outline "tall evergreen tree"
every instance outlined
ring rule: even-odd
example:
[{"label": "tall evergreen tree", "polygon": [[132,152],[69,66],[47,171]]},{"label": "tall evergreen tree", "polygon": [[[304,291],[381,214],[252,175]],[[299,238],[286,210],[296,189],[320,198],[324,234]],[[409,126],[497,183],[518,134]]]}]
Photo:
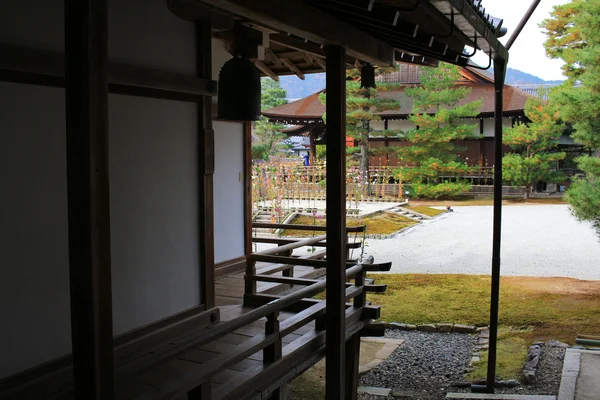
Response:
[{"label": "tall evergreen tree", "polygon": [[558,182],[564,179],[563,174],[557,170],[557,162],[565,158],[566,153],[556,151],[559,139],[565,127],[560,121],[560,115],[556,106],[549,104],[537,97],[530,97],[527,102],[525,108],[525,115],[530,122],[521,122],[511,128],[505,128],[503,136],[503,143],[509,146],[515,152],[504,155],[503,161],[503,173],[504,179],[514,185],[525,186],[524,198],[528,199],[533,187],[538,181],[553,182]]},{"label": "tall evergreen tree", "polygon": [[[369,147],[369,138],[376,136],[380,137],[399,134],[397,130],[373,130],[371,122],[382,120],[378,113],[389,110],[397,110],[400,106],[399,100],[389,97],[382,97],[381,93],[392,90],[398,86],[397,84],[381,82],[377,82],[376,88],[362,87],[361,82],[361,73],[357,70],[351,70],[347,72],[348,80],[346,84],[346,134],[354,139],[357,146],[347,147],[348,163],[352,166],[358,166],[364,187],[368,187],[370,180],[369,174],[370,158],[373,152]],[[374,73],[381,75],[392,71],[396,68],[377,68]],[[321,94],[320,99],[325,105],[326,101],[326,94]]]},{"label": "tall evergreen tree", "polygon": [[[253,129],[254,139],[252,145],[252,158],[268,160],[270,156],[272,156],[290,147],[285,143],[287,136],[280,131],[286,126],[279,124],[275,124],[268,121],[266,117],[261,116],[261,118],[253,124]],[[287,103],[286,92],[281,86],[279,82],[269,78],[261,78],[261,110],[273,108]]]},{"label": "tall evergreen tree", "polygon": [[461,119],[478,115],[481,105],[481,101],[464,104],[458,104],[460,100],[465,99],[471,89],[455,84],[461,76],[458,67],[448,64],[441,64],[436,68],[425,67],[421,69],[419,84],[405,89],[404,93],[413,100],[413,112],[409,119],[417,127],[407,131],[402,135],[411,145],[398,148],[399,161],[407,168],[400,167],[403,181],[410,182],[416,196],[434,198],[462,193],[471,187],[466,181],[451,182],[442,180],[444,176],[456,176],[468,171],[469,167],[458,157],[458,149],[453,141],[480,137],[471,125],[463,123]]},{"label": "tall evergreen tree", "polygon": [[591,156],[583,156],[578,159],[578,166],[585,174],[585,178],[575,179],[567,192],[567,198],[579,218],[593,221],[600,229],[600,25],[597,20],[600,13],[600,0],[574,0],[569,3],[555,7],[550,18],[545,20],[541,25],[545,30],[547,38],[545,45],[547,55],[564,61],[563,71],[568,78],[565,83],[550,93],[550,101],[555,102],[560,108],[562,116],[566,122],[572,123],[575,133],[571,135],[575,141],[589,148],[595,154]]}]

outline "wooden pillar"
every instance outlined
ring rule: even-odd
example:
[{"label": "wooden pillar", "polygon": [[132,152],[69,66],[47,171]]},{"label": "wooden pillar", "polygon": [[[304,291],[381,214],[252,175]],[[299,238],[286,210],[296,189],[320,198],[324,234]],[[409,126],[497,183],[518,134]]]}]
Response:
[{"label": "wooden pillar", "polygon": [[108,150],[108,95],[107,72],[107,0],[66,0],[64,5],[65,19],[65,76],[67,169],[71,324],[74,387],[76,400],[106,400],[114,398],[111,268]]},{"label": "wooden pillar", "polygon": [[344,398],[345,357],[345,263],[346,259],[345,238],[346,193],[345,188],[346,160],[345,146],[346,130],[346,110],[345,49],[337,45],[328,45],[326,49],[326,78],[327,100],[326,106],[327,120],[327,144],[326,148],[327,168],[326,207],[328,211],[327,233],[327,290],[326,303],[327,311],[326,344],[326,400],[338,400]]},{"label": "wooden pillar", "polygon": [[[198,138],[197,145],[199,182],[198,203],[199,210],[198,215],[199,238],[200,284],[201,301],[207,309],[213,308],[215,304],[214,263],[214,200],[213,195],[214,157],[214,132],[212,128],[212,98],[205,95],[198,104]],[[211,27],[209,23],[199,20],[196,24],[196,40],[197,52],[196,56],[197,68],[197,76],[201,78],[212,79],[211,34]]]},{"label": "wooden pillar", "polygon": [[498,322],[499,306],[500,277],[501,263],[501,235],[502,213],[502,181],[503,133],[503,92],[507,61],[503,60],[494,60],[495,96],[494,135],[494,152],[495,156],[494,175],[494,206],[493,223],[492,268],[490,312],[490,325],[487,378],[487,392],[493,393],[495,380],[497,352]]}]

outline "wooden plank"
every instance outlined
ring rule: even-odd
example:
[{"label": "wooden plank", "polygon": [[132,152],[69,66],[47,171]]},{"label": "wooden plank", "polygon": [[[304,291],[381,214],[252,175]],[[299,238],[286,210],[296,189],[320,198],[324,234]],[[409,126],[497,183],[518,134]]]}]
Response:
[{"label": "wooden plank", "polygon": [[137,382],[143,384],[155,386],[160,386],[170,381],[177,379],[177,375],[170,373],[162,371],[154,370],[148,370],[136,374],[127,380],[133,382]]},{"label": "wooden plank", "polygon": [[[199,183],[198,192],[198,204],[199,250],[200,290],[201,302],[208,309],[215,307],[214,267],[214,204],[213,185],[214,163],[214,132],[212,128],[212,97],[204,96],[199,103],[197,108],[198,120],[198,126],[197,147]],[[196,61],[197,77],[202,78],[210,78],[212,74],[212,62],[211,27],[209,22],[201,21],[195,23],[196,33]]]},{"label": "wooden plank", "polygon": [[[108,88],[110,93],[132,94],[147,97],[174,99],[193,102],[198,101],[200,96],[216,96],[216,82],[209,78],[205,79],[166,71],[162,71],[144,67],[111,62],[107,64],[107,72]],[[5,43],[0,43],[0,52],[3,56],[0,60],[0,81],[28,83],[46,86],[65,87],[65,62],[64,55],[57,52],[39,50],[16,46]]]},{"label": "wooden plank", "polygon": [[332,43],[343,44],[347,49],[348,54],[352,56],[376,65],[392,65],[394,61],[394,48],[360,30],[299,0],[289,0],[282,2],[275,0],[266,0],[250,2],[243,0],[208,0],[204,1],[228,12],[242,16],[255,22],[280,31],[288,32],[299,37],[312,41],[321,45],[327,45]]},{"label": "wooden plank", "polygon": [[[257,255],[269,255],[285,253],[292,250],[305,246],[309,246],[313,244],[313,243],[317,243],[325,239],[327,235],[320,235],[315,237],[305,239],[297,241],[297,242],[264,250],[262,251],[253,253],[247,256],[249,259],[253,259]],[[253,224],[254,227],[257,224]]]},{"label": "wooden plank", "polygon": [[276,81],[279,81],[279,76],[274,72],[263,62],[259,60],[253,60],[254,63],[257,68],[267,76]]},{"label": "wooden plank", "polygon": [[[324,232],[328,229],[324,226],[305,225],[293,224],[282,224],[260,223],[254,222],[252,225],[253,228],[262,228],[285,229],[301,230],[316,231],[322,231]],[[361,232],[365,232],[366,228],[365,224],[360,226],[349,226],[345,228],[348,233]]]},{"label": "wooden plank", "polygon": [[197,349],[193,349],[180,354],[177,358],[181,360],[190,361],[202,364],[220,355],[223,351],[218,351],[218,349],[214,349],[210,347],[205,347],[204,350]]},{"label": "wooden plank", "polygon": [[[281,245],[288,244],[297,242],[299,239],[291,239],[271,238],[253,237],[251,242],[258,243],[276,244]],[[347,248],[352,248],[356,249],[361,247],[361,242],[352,242],[346,244]],[[326,247],[326,241],[322,241],[314,244],[311,246],[320,247]]]},{"label": "wooden plank", "polygon": [[[326,261],[322,260],[318,260],[303,258],[297,258],[280,256],[268,255],[264,255],[255,253],[248,256],[255,261],[258,261],[274,263],[286,265],[294,265],[309,266],[317,268],[323,268],[327,266]],[[325,253],[323,250],[322,257]]]},{"label": "wooden plank", "polygon": [[137,382],[123,382],[118,385],[116,389],[116,396],[125,399],[135,399],[136,397],[156,391],[157,388],[155,386],[141,383]]},{"label": "wooden plank", "polygon": [[306,79],[305,78],[304,74],[300,70],[292,61],[286,58],[282,58],[281,61],[284,65],[292,71],[296,76],[302,80]]},{"label": "wooden plank", "polygon": [[357,400],[357,393],[359,377],[358,373],[359,369],[360,343],[360,335],[354,335],[349,338],[345,345],[346,359],[346,363],[345,370],[346,374],[345,381],[345,400]]},{"label": "wooden plank", "polygon": [[326,400],[337,400],[344,398],[345,338],[345,302],[346,226],[345,216],[346,200],[345,180],[346,162],[346,149],[345,145],[346,129],[346,83],[345,48],[335,45],[330,45],[326,47],[327,53],[327,66],[326,81],[327,99],[326,110],[327,116],[326,127],[328,135],[326,150],[328,174],[334,179],[328,179],[326,187],[326,207],[328,211],[327,236],[327,291],[326,302],[327,306],[326,351]]},{"label": "wooden plank", "polygon": [[66,113],[69,252],[71,318],[71,330],[73,354],[73,372],[75,391],[77,399],[101,400],[114,397],[111,279],[111,265],[108,154],[108,94],[107,71],[107,0],[65,0]]},{"label": "wooden plank", "polygon": [[189,391],[202,384],[214,373],[225,369],[231,365],[233,365],[246,358],[250,355],[274,342],[277,338],[277,334],[266,335],[262,333],[243,343],[237,346],[230,346],[228,351],[220,356],[214,359],[210,363],[200,364],[195,364],[199,367],[183,373],[181,377],[176,381],[163,386],[151,394],[140,397],[139,400],[150,400],[168,398],[176,398],[185,394]]}]

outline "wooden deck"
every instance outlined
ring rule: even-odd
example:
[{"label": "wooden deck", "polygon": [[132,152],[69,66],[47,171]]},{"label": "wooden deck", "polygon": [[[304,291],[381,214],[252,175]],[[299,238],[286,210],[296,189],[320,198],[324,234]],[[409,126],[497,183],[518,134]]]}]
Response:
[{"label": "wooden deck", "polygon": [[[181,380],[186,377],[200,374],[203,368],[211,365],[214,359],[229,352],[237,352],[246,345],[250,346],[257,336],[264,336],[267,318],[262,318],[210,342],[193,348],[147,370],[133,375],[117,384],[116,396],[120,400],[139,400],[154,399],[157,392],[171,381]],[[263,349],[226,368],[212,377],[210,389],[213,399],[227,398],[232,399],[261,399],[277,388],[276,382],[297,376],[324,356],[324,345],[318,345],[312,352],[294,367],[282,371],[286,376],[273,376],[271,386],[259,391],[243,392],[244,383],[264,372]],[[217,305],[221,309],[220,322],[231,321],[255,309],[243,306],[244,284],[244,271],[219,278],[215,282]],[[315,322],[311,321],[290,333],[282,337],[284,355],[310,340],[318,344],[322,340],[315,340],[319,334],[315,329]],[[291,290],[290,285],[265,282],[257,282],[257,293],[282,294]],[[297,266],[293,274],[299,278],[316,278],[324,275],[326,270],[301,266]],[[279,320],[283,325],[287,319],[298,314],[282,311],[279,315]],[[257,273],[273,264],[257,263]],[[186,341],[188,336],[172,343],[174,347]],[[283,276],[281,272],[273,276]],[[188,398],[184,395],[181,400]]]}]

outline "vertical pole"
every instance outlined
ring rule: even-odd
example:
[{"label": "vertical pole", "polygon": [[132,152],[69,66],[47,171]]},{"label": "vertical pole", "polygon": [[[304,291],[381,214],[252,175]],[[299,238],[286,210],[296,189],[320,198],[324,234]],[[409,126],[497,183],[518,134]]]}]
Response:
[{"label": "vertical pole", "polygon": [[[200,285],[201,301],[207,309],[213,308],[215,304],[214,265],[214,210],[213,187],[214,163],[214,132],[212,128],[212,98],[205,95],[198,104],[198,141],[197,145],[198,167],[198,204],[199,210],[198,214],[200,275]],[[210,24],[199,20],[196,24],[196,40],[197,52],[196,56],[197,70],[197,76],[201,78],[212,79],[211,52],[211,43],[212,37]]]},{"label": "vertical pole", "polygon": [[66,112],[66,124],[69,250],[71,325],[75,398],[79,400],[108,400],[114,398],[112,312],[111,285],[110,212],[108,157],[108,96],[107,73],[107,0],[66,0],[64,7],[65,16]]},{"label": "vertical pole", "polygon": [[326,50],[326,87],[327,93],[326,114],[327,144],[326,148],[327,168],[326,207],[328,211],[326,232],[327,236],[327,293],[326,300],[327,316],[326,339],[326,400],[332,400],[344,399],[345,337],[345,273],[346,251],[345,247],[346,225],[345,217],[346,197],[345,183],[346,159],[345,148],[346,126],[346,111],[345,48],[337,45],[327,45]]},{"label": "vertical pole", "polygon": [[491,294],[490,317],[490,333],[487,378],[487,393],[494,393],[497,352],[498,320],[499,304],[500,278],[501,254],[501,224],[502,202],[502,158],[503,154],[502,137],[503,90],[506,68],[506,60],[494,60],[495,89],[494,143],[495,160],[494,171],[494,200],[493,231],[492,271]]}]

